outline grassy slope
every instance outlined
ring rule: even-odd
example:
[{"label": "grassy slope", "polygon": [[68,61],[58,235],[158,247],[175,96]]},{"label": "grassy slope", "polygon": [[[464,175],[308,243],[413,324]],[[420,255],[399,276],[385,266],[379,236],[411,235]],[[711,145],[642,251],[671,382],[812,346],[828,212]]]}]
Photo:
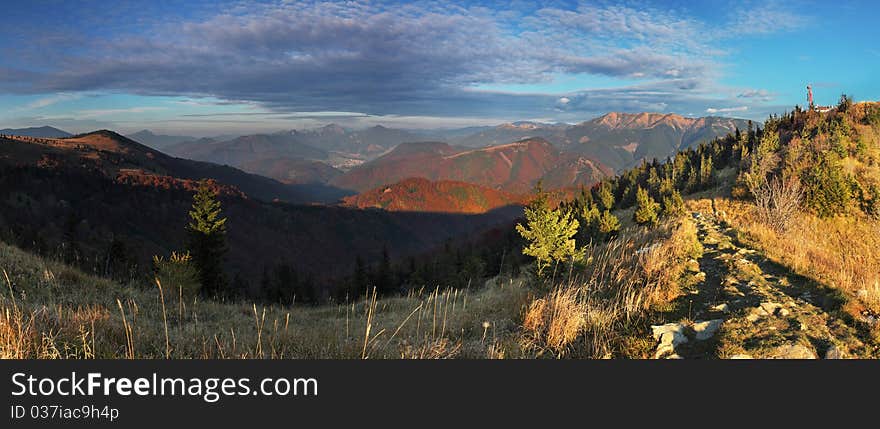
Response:
[{"label": "grassy slope", "polygon": [[302,358],[497,357],[519,353],[514,333],[528,293],[520,281],[493,282],[478,291],[425,291],[405,297],[363,301],[349,305],[265,307],[248,304],[191,300],[183,302],[175,296],[173,285],[166,285],[162,295],[156,285],[123,285],[84,274],[61,264],[39,258],[0,242],[0,280],[5,290],[0,299],[0,358]]}]

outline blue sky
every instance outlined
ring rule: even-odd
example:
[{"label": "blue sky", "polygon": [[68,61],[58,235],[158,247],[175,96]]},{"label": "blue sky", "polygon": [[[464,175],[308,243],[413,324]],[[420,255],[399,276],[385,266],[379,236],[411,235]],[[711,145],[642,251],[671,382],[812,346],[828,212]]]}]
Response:
[{"label": "blue sky", "polygon": [[719,115],[760,119],[804,103],[806,83],[813,83],[818,103],[833,103],[844,91],[859,100],[880,100],[880,47],[876,20],[880,8],[873,1],[643,1],[381,2],[264,1],[260,2],[174,1],[37,1],[3,3],[4,23],[0,28],[0,128],[50,124],[77,133],[106,127],[128,133],[145,128],[168,134],[208,135],[275,131],[337,123],[355,128],[377,124],[410,128],[455,127],[523,120],[578,122],[612,111],[655,111],[694,116]]}]

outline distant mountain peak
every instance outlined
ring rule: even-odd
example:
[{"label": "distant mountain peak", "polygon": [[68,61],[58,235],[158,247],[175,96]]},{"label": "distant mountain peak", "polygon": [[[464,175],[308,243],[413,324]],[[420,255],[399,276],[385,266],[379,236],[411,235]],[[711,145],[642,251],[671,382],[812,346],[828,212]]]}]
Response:
[{"label": "distant mountain peak", "polygon": [[595,119],[589,122],[599,125],[605,126],[612,129],[627,128],[649,128],[663,124],[679,128],[688,127],[697,120],[694,118],[687,118],[677,114],[669,113],[642,112],[638,113],[610,112]]},{"label": "distant mountain peak", "polygon": [[0,129],[0,134],[9,135],[13,135],[30,137],[49,138],[58,138],[71,136],[72,134],[54,127],[46,125],[38,127],[33,127],[14,129],[10,128],[4,129]]}]

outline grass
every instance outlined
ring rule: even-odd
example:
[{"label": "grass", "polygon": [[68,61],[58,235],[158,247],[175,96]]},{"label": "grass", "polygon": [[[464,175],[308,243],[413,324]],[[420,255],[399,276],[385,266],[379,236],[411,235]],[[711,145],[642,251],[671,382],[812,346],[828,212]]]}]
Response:
[{"label": "grass", "polygon": [[150,286],[122,285],[86,274],[55,262],[36,257],[11,246],[0,244],[0,265],[5,292],[0,299],[0,358],[432,358],[475,358],[520,357],[519,324],[530,293],[521,279],[494,279],[478,290],[426,289],[412,292],[408,296],[380,299],[372,291],[369,298],[355,303],[323,306],[263,306],[251,303],[229,303],[189,299],[156,283]]},{"label": "grass", "polygon": [[658,308],[666,306],[681,294],[679,280],[685,272],[687,261],[700,253],[695,224],[689,219],[682,217],[664,223],[653,229],[635,227],[627,229],[618,237],[608,242],[590,246],[586,250],[586,263],[569,274],[566,280],[552,283],[549,293],[532,301],[524,318],[523,348],[539,356],[543,355],[594,358],[625,357],[644,358],[649,356],[654,344],[648,332],[652,313]]},{"label": "grass", "polygon": [[311,358],[327,359],[603,357],[613,356],[646,357],[652,344],[645,340],[649,310],[672,299],[678,294],[676,281],[696,240],[694,226],[683,218],[650,230],[635,227],[625,230],[616,240],[588,247],[586,264],[567,271],[564,279],[540,288],[527,279],[493,278],[482,287],[465,290],[424,287],[405,296],[381,298],[372,290],[359,302],[316,307],[305,305],[286,306],[201,300],[158,280],[149,284],[119,284],[25,252],[0,242],[0,266],[5,292],[0,295],[0,358],[229,358],[240,359]]},{"label": "grass", "polygon": [[715,203],[727,213],[729,222],[741,233],[743,239],[753,244],[772,259],[790,268],[799,274],[812,278],[818,282],[842,291],[850,298],[854,306],[880,315],[880,251],[880,221],[865,217],[841,216],[823,219],[807,213],[798,213],[787,231],[782,233],[775,231],[757,220],[750,205],[733,200],[719,200]]}]

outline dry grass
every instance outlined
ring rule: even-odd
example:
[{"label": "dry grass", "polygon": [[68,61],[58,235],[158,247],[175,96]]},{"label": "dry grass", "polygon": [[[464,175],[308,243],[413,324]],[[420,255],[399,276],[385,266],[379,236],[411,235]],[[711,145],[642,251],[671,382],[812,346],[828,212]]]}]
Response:
[{"label": "dry grass", "polygon": [[524,317],[523,324],[526,347],[538,349],[540,354],[548,349],[560,356],[564,354],[568,346],[576,340],[583,331],[587,322],[586,318],[587,308],[586,302],[581,296],[582,289],[562,286],[555,289],[545,297],[534,300],[530,305]]},{"label": "dry grass", "polygon": [[723,208],[728,215],[728,219],[735,228],[744,232],[744,238],[752,242],[772,259],[783,264],[799,274],[812,278],[821,283],[845,292],[852,300],[853,311],[860,306],[876,314],[880,313],[880,238],[880,222],[864,217],[838,217],[823,219],[802,212],[793,217],[791,227],[786,232],[779,232],[758,220],[751,205],[742,202],[727,200],[716,200],[716,205]]},{"label": "dry grass", "polygon": [[635,228],[625,231],[617,238],[607,243],[591,246],[586,249],[586,264],[571,275],[569,279],[559,284],[547,296],[534,299],[524,317],[524,348],[539,355],[549,350],[557,356],[569,355],[578,357],[599,358],[614,356],[643,356],[642,352],[632,353],[628,348],[634,337],[644,336],[640,330],[653,307],[668,303],[680,294],[678,281],[682,274],[687,260],[701,252],[695,226],[690,219],[682,218],[664,224],[654,229]]},{"label": "dry grass", "polygon": [[204,301],[159,286],[119,285],[28,254],[14,247],[0,244],[0,281],[5,292],[0,294],[0,358],[362,358],[484,358],[521,357],[519,338],[520,318],[530,293],[521,281],[495,279],[476,291],[435,288],[416,291],[405,297],[378,299],[372,291],[369,298],[355,303],[314,307],[302,305],[286,306]]}]

